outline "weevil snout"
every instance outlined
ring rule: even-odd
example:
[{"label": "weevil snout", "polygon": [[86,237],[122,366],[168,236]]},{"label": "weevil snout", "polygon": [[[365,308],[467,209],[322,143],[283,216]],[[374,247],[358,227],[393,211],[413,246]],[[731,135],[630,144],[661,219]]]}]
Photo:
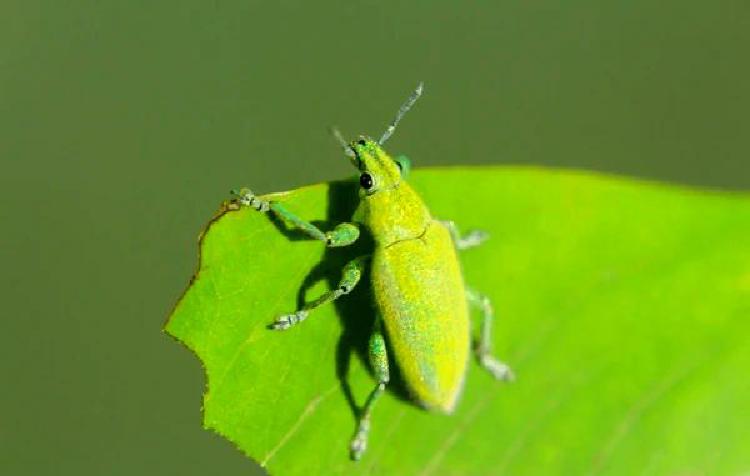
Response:
[{"label": "weevil snout", "polygon": [[360,138],[351,142],[350,146],[355,155],[356,164],[361,171],[363,166],[369,157],[376,155],[376,151],[379,147],[377,143],[368,137],[360,136]]}]

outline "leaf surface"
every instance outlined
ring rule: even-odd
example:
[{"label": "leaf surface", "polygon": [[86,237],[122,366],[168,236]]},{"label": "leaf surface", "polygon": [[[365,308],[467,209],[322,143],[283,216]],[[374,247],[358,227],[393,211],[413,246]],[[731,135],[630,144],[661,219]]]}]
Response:
[{"label": "leaf surface", "polygon": [[[701,191],[574,172],[504,168],[417,170],[410,179],[437,218],[454,220],[464,230],[479,228],[491,233],[490,241],[461,255],[466,282],[491,297],[498,316],[493,330],[495,353],[512,365],[519,379],[511,385],[498,383],[472,362],[461,402],[454,416],[429,414],[407,401],[395,385],[376,405],[368,450],[359,463],[348,460],[348,446],[356,425],[354,405],[362,405],[374,384],[364,354],[373,316],[367,281],[349,296],[314,312],[305,322],[283,333],[266,329],[276,316],[296,310],[301,301],[313,299],[337,282],[342,265],[368,247],[329,249],[252,210],[222,211],[202,234],[200,269],[167,323],[166,331],[195,352],[205,367],[208,388],[204,398],[204,426],[221,434],[274,475],[315,474],[467,474],[735,474],[750,471],[750,378],[750,197]],[[332,182],[274,195],[301,216],[328,228],[350,217],[357,200],[354,182]]]}]

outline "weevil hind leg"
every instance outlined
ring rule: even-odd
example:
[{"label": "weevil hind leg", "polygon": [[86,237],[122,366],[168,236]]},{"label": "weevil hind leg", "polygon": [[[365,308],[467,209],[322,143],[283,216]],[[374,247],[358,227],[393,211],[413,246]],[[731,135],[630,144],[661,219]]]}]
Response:
[{"label": "weevil hind leg", "polygon": [[360,414],[356,433],[350,444],[351,458],[354,460],[359,460],[366,449],[370,427],[371,414],[374,404],[384,392],[390,378],[388,359],[386,346],[381,324],[379,317],[376,321],[374,330],[369,341],[369,356],[370,362],[378,382],[374,389],[370,393],[366,402]]},{"label": "weevil hind leg", "polygon": [[491,352],[491,329],[494,313],[490,300],[485,296],[472,289],[467,288],[466,292],[467,300],[471,305],[478,308],[482,314],[482,319],[479,338],[476,343],[475,350],[476,357],[480,365],[488,371],[497,379],[509,382],[515,380],[515,376],[509,365],[494,357]]},{"label": "weevil hind leg", "polygon": [[311,311],[323,305],[333,301],[344,295],[349,294],[359,282],[363,274],[366,262],[369,256],[361,256],[352,260],[345,265],[342,271],[342,276],[336,288],[324,294],[303,306],[303,308],[293,313],[280,316],[269,327],[275,330],[285,330],[305,320]]},{"label": "weevil hind leg", "polygon": [[440,223],[444,225],[448,230],[457,249],[462,250],[478,246],[480,245],[489,238],[489,234],[487,232],[480,230],[473,230],[464,235],[461,235],[455,222],[448,220],[440,220]]}]

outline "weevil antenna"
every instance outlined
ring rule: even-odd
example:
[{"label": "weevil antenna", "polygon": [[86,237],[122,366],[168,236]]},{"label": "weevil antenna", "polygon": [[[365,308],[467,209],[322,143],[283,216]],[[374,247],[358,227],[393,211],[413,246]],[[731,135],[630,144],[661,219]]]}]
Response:
[{"label": "weevil antenna", "polygon": [[355,157],[355,153],[347,142],[338,128],[334,126],[330,127],[330,132],[338,143],[339,143],[343,150],[344,154],[350,157]]},{"label": "weevil antenna", "polygon": [[411,108],[423,92],[423,82],[420,82],[417,87],[399,109],[395,117],[381,137],[377,144],[383,145],[391,136],[402,118]]}]

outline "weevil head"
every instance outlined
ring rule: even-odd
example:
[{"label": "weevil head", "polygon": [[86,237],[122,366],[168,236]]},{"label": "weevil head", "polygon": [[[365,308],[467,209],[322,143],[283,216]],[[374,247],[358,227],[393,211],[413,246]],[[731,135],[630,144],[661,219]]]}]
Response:
[{"label": "weevil head", "polygon": [[404,171],[408,171],[409,166],[408,159],[404,158],[399,162],[386,153],[377,141],[366,137],[362,137],[349,144],[353,153],[351,157],[352,162],[361,173],[359,178],[361,194],[366,197],[382,192],[396,189],[401,182]]},{"label": "weevil head", "polygon": [[397,189],[400,182],[408,173],[410,169],[410,161],[406,157],[400,156],[395,159],[391,157],[383,150],[382,146],[391,136],[404,115],[408,112],[423,92],[423,83],[420,82],[417,87],[401,106],[397,113],[378,141],[362,136],[348,145],[338,130],[334,128],[332,132],[354,164],[360,171],[361,196],[365,197],[372,196],[382,191],[388,191]]},{"label": "weevil head", "polygon": [[369,229],[376,242],[389,243],[418,236],[423,233],[430,219],[429,212],[417,194],[405,181],[404,176],[409,171],[409,161],[404,157],[393,158],[384,150],[379,142],[366,137],[362,137],[347,145],[352,163],[359,169],[359,189],[360,203],[353,219],[365,224]]}]

